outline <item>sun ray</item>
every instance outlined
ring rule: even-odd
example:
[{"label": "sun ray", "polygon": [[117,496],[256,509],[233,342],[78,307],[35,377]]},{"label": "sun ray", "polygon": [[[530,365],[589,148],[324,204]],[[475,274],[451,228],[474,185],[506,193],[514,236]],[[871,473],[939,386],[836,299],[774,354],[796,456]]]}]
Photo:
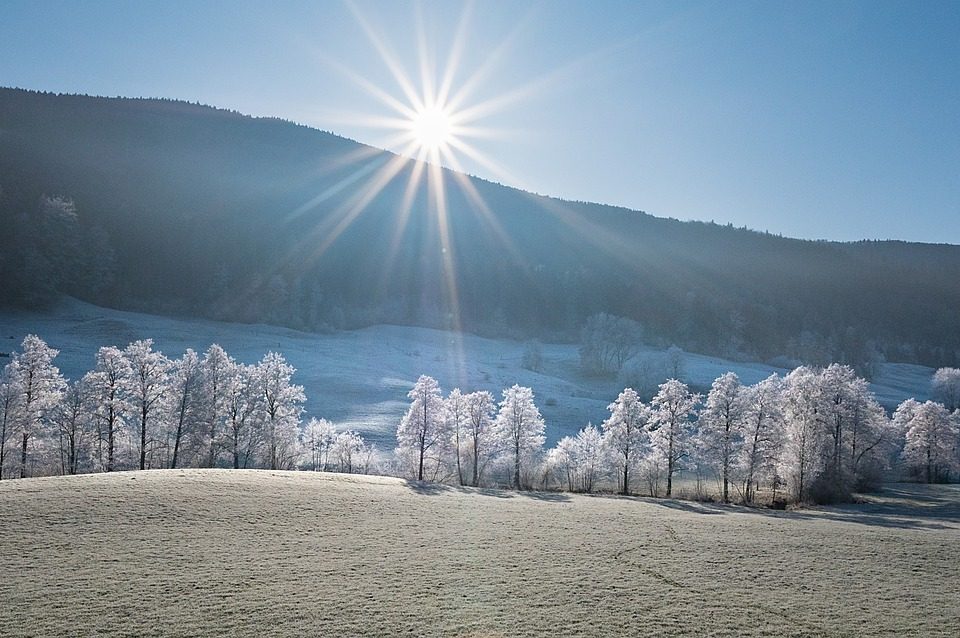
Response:
[{"label": "sun ray", "polygon": [[489,158],[462,139],[459,138],[450,140],[450,145],[458,151],[472,160],[488,171],[495,179],[512,184],[519,188],[524,189],[523,182],[518,177],[502,168]]},{"label": "sun ray", "polygon": [[501,64],[503,59],[510,50],[516,40],[534,19],[539,10],[534,6],[524,14],[515,24],[513,28],[501,42],[486,56],[483,64],[475,70],[446,103],[450,109],[456,111],[489,76]]},{"label": "sun ray", "polygon": [[419,63],[419,67],[421,82],[421,91],[424,108],[429,108],[433,105],[427,102],[430,96],[435,95],[434,86],[434,68],[432,56],[428,49],[427,38],[425,30],[422,5],[419,3],[415,3],[416,25],[416,34]]},{"label": "sun ray", "polygon": [[458,161],[455,156],[451,156],[452,167],[454,171],[452,174],[458,183],[460,189],[475,209],[480,213],[482,221],[488,226],[503,246],[516,265],[522,269],[526,269],[521,253],[513,240],[505,230],[497,217],[480,194],[470,177],[463,173]]},{"label": "sun ray", "polygon": [[462,384],[465,380],[466,362],[462,336],[463,326],[460,313],[460,305],[454,249],[451,238],[449,213],[447,203],[444,179],[445,169],[437,163],[430,163],[428,173],[429,190],[434,194],[435,217],[440,238],[442,277],[444,281],[447,306],[449,314],[449,327],[453,328],[453,361],[458,379]]},{"label": "sun ray", "polygon": [[473,7],[473,2],[469,1],[464,4],[455,34],[453,38],[453,42],[445,67],[443,77],[436,95],[437,102],[446,105],[455,75],[458,69],[467,37],[467,30]]},{"label": "sun ray", "polygon": [[[476,179],[465,174],[465,162],[506,183],[518,184],[517,177],[486,156],[472,141],[508,137],[508,131],[484,125],[482,119],[550,87],[566,77],[567,67],[481,101],[473,97],[513,46],[516,37],[525,29],[537,11],[529,10],[474,71],[464,77],[460,71],[474,5],[471,1],[464,5],[444,59],[438,57],[432,31],[428,30],[422,5],[415,4],[413,38],[417,58],[412,69],[405,69],[394,49],[353,2],[347,3],[368,43],[382,61],[400,92],[395,95],[333,60],[320,59],[388,109],[385,114],[359,118],[354,112],[330,116],[335,120],[392,133],[380,145],[396,153],[386,159],[361,156],[337,177],[337,181],[293,211],[288,218],[294,220],[317,210],[320,221],[301,238],[288,260],[307,268],[321,258],[367,209],[389,206],[392,214],[386,240],[382,272],[375,283],[377,295],[391,294],[390,285],[401,280],[391,278],[414,215],[422,215],[429,239],[421,248],[435,254],[422,257],[425,277],[432,277],[446,327],[454,331],[451,341],[451,358],[459,382],[467,381],[462,336],[464,322],[458,269],[462,263],[456,242],[471,240],[463,234],[476,229],[490,237],[503,253],[496,257],[508,260],[520,277],[533,277],[528,261],[501,224],[501,216],[485,201]],[[402,189],[399,205],[376,199],[401,175]],[[577,223],[557,212],[561,222]]]},{"label": "sun ray", "polygon": [[414,105],[414,109],[422,108],[420,97],[396,57],[366,19],[353,2],[347,1],[348,6],[370,42],[374,47],[389,70],[410,104]]},{"label": "sun ray", "polygon": [[323,191],[288,214],[285,221],[289,221],[298,217],[315,208],[338,193],[362,179],[381,167],[385,161],[380,157],[362,166],[357,170],[348,175]]},{"label": "sun ray", "polygon": [[314,49],[314,55],[321,63],[336,71],[370,95],[403,117],[410,117],[416,110],[402,101],[342,64],[330,57]]},{"label": "sun ray", "polygon": [[411,172],[406,184],[396,222],[393,229],[393,233],[385,260],[385,264],[379,284],[380,292],[384,291],[390,271],[399,251],[415,200],[420,188],[420,182],[426,165],[422,158],[418,160],[412,160]]}]

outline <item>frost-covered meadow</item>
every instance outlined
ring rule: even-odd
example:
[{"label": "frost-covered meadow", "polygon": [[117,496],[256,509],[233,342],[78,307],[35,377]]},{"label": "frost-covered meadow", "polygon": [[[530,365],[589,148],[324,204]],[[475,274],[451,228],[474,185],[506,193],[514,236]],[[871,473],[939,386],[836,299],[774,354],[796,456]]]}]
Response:
[{"label": "frost-covered meadow", "polygon": [[960,495],[956,486],[890,485],[866,504],[788,512],[695,504],[682,501],[458,488],[386,478],[322,473],[212,470],[168,470],[19,480],[0,482],[0,636],[359,636],[669,635],[674,636],[956,636],[960,631],[957,543],[960,538]]}]

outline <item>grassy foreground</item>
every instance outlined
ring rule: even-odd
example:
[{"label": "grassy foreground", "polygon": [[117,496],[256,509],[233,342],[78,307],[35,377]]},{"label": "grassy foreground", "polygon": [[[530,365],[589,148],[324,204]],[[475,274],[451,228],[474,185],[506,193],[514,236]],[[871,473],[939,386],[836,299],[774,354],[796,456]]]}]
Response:
[{"label": "grassy foreground", "polygon": [[763,635],[776,636],[960,636],[960,489],[895,486],[870,505],[801,512],[760,512],[674,501],[454,489],[378,477],[258,471],[176,470],[0,482],[0,636],[290,636]]}]

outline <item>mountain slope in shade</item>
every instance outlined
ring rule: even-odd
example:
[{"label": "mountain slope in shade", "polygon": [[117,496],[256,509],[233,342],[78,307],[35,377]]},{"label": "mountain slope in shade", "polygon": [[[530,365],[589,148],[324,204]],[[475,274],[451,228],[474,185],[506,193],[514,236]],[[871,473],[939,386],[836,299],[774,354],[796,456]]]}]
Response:
[{"label": "mountain slope in shade", "polygon": [[[84,97],[0,89],[0,268],[3,305],[41,307],[62,293],[118,308],[247,322],[264,322],[311,330],[389,323],[460,329],[489,335],[573,341],[587,315],[602,311],[637,319],[651,344],[676,343],[689,350],[762,361],[780,356],[820,364],[834,359],[868,368],[880,358],[936,366],[960,361],[960,247],[890,241],[846,243],[801,241],[731,227],[663,219],[620,208],[541,197],[479,179],[442,171],[447,211],[438,210],[425,187],[407,191],[416,163],[340,137],[290,123],[172,101]],[[54,196],[72,199],[78,217],[64,215]],[[629,178],[629,166],[611,167]]]}]

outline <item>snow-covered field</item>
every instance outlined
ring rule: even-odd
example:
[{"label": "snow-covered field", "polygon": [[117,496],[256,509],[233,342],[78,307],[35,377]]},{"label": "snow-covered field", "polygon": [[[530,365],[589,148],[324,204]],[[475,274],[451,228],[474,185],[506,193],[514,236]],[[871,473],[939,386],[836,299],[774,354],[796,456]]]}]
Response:
[{"label": "snow-covered field", "polygon": [[158,471],[0,481],[0,636],[546,636],[960,636],[960,581],[957,577],[960,514],[958,486],[892,485],[866,505],[787,512],[703,505],[680,501],[462,489],[390,478],[299,472],[207,470]]},{"label": "snow-covered field", "polygon": [[[172,357],[180,357],[187,347],[200,351],[216,341],[240,362],[253,363],[270,350],[281,352],[298,371],[293,380],[306,387],[306,415],[328,418],[342,428],[354,428],[386,449],[392,448],[396,425],[407,406],[406,393],[421,373],[437,377],[445,392],[458,386],[465,390],[491,389],[498,397],[501,389],[516,384],[531,386],[547,423],[548,445],[591,422],[598,424],[608,415],[606,407],[623,387],[616,380],[595,380],[580,374],[577,345],[543,344],[543,372],[534,372],[521,367],[524,343],[428,329],[385,325],[331,334],[314,334],[271,326],[180,319],[106,309],[67,299],[51,313],[0,312],[0,353],[17,349],[25,334],[36,333],[61,352],[56,362],[66,376],[76,378],[92,367],[96,348],[105,345],[124,346],[135,339],[154,338],[155,347]],[[754,383],[782,369],[758,363],[745,363],[688,353],[683,356],[683,381],[704,390],[723,372],[734,370],[744,383]],[[927,399],[932,369],[915,365],[887,364],[872,388],[887,409],[909,397]],[[647,349],[637,357],[662,358],[662,352]]]}]

